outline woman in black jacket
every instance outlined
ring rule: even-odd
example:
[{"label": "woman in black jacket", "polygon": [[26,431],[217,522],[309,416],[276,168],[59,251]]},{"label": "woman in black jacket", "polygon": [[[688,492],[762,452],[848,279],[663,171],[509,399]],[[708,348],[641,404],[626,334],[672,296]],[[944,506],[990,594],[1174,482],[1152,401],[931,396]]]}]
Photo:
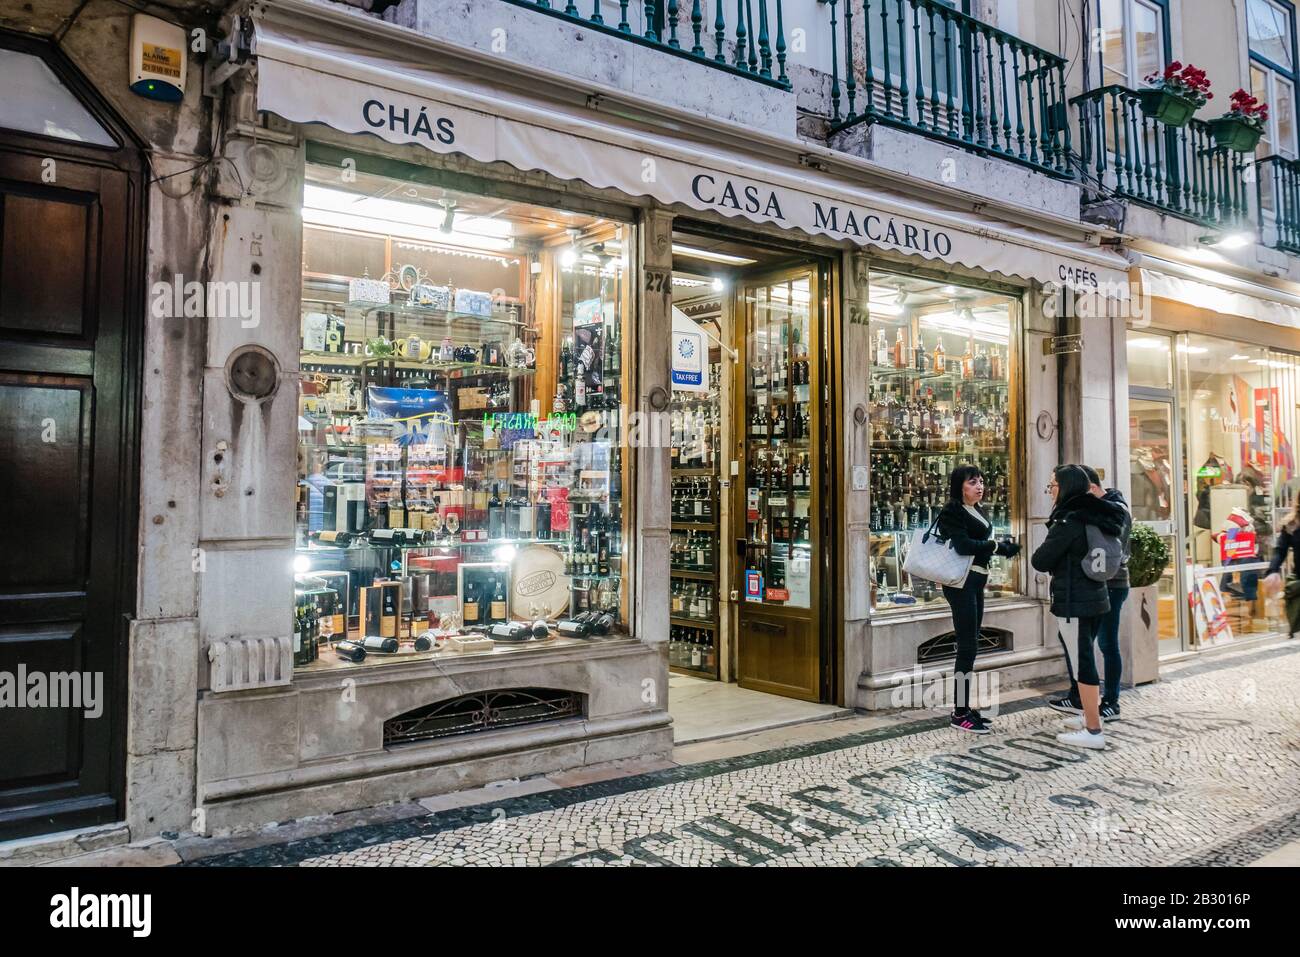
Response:
[{"label": "woman in black jacket", "polygon": [[988,577],[987,563],[994,554],[1012,558],[1021,548],[1015,542],[994,542],[991,521],[979,505],[984,493],[984,475],[975,465],[957,467],[950,475],[949,499],[937,517],[938,534],[960,555],[973,557],[972,567],[960,589],[944,585],[943,593],[951,608],[957,648],[954,670],[954,710],[950,718],[951,727],[970,733],[985,734],[991,730],[990,723],[970,706],[970,680],[976,656],[984,606],[984,592]]},{"label": "woman in black jacket", "polygon": [[1100,688],[1094,653],[1094,642],[1102,620],[1110,608],[1107,582],[1095,580],[1084,573],[1083,562],[1088,555],[1088,525],[1094,525],[1107,535],[1119,537],[1124,529],[1124,508],[1118,504],[1090,494],[1090,482],[1084,469],[1076,464],[1056,467],[1049,490],[1054,496],[1055,505],[1048,521],[1048,535],[1030,558],[1033,569],[1051,574],[1051,612],[1057,619],[1068,653],[1072,644],[1078,649],[1074,669],[1084,716],[1084,727],[1058,734],[1057,739],[1063,743],[1097,749],[1105,748],[1100,711]]}]

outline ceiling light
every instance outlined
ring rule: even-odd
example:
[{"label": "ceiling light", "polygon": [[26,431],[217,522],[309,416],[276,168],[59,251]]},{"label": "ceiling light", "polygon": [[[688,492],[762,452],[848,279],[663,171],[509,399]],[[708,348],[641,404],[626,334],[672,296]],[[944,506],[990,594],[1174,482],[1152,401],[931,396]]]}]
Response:
[{"label": "ceiling light", "polygon": [[1250,357],[1240,354],[1236,354],[1230,357],[1230,361],[1246,360]]},{"label": "ceiling light", "polygon": [[714,278],[712,282],[712,289],[716,292],[723,292],[726,288],[726,283],[720,278]]},{"label": "ceiling light", "polygon": [[453,233],[457,205],[454,201],[450,200],[444,191],[440,204],[444,211],[444,218],[439,230],[445,234]]},{"label": "ceiling light", "polygon": [[738,256],[701,249],[695,247],[674,243],[671,248],[672,254],[713,262],[741,265],[748,265],[756,263],[755,259]]}]

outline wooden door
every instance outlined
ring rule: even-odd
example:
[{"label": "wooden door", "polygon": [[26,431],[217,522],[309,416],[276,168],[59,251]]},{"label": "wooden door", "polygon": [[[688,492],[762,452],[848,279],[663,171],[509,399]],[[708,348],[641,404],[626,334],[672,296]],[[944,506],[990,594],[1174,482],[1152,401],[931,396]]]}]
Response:
[{"label": "wooden door", "polygon": [[127,598],[133,580],[131,544],[135,522],[133,404],[138,375],[129,359],[127,315],[139,326],[144,309],[129,306],[140,290],[130,277],[140,261],[132,252],[138,242],[140,185],[126,148],[101,148],[0,130],[0,696],[9,695],[0,711],[0,840],[120,819],[125,751],[124,698]]}]

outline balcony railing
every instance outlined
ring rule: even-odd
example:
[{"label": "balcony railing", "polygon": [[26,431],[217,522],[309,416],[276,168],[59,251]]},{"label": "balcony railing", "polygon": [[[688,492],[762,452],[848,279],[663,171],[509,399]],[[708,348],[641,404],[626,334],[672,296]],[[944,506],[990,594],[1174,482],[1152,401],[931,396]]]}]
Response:
[{"label": "balcony railing", "polygon": [[883,123],[909,129],[954,145],[1025,164],[1057,176],[1070,176],[1070,134],[1065,100],[1064,59],[947,6],[940,0],[821,0],[830,7],[832,43],[832,121],[835,131],[860,123]]},{"label": "balcony railing", "polygon": [[1092,195],[1116,194],[1213,227],[1240,225],[1249,217],[1249,199],[1245,171],[1248,165],[1245,155],[1217,146],[1208,124],[1192,118],[1184,127],[1171,127],[1144,113],[1137,93],[1122,86],[1109,86],[1085,93],[1071,100],[1079,109],[1080,147],[1085,176]]},{"label": "balcony railing", "polygon": [[1274,155],[1259,160],[1256,165],[1256,180],[1258,221],[1261,240],[1267,244],[1284,251],[1300,255],[1300,162]]},{"label": "balcony railing", "polygon": [[[583,26],[784,89],[792,87],[786,72],[787,49],[782,0],[714,0],[714,16],[706,18],[701,0],[647,0],[643,2],[583,0],[505,0],[514,4],[578,23]],[[630,21],[629,14],[640,23],[635,29]],[[728,21],[727,9],[735,11]]]}]

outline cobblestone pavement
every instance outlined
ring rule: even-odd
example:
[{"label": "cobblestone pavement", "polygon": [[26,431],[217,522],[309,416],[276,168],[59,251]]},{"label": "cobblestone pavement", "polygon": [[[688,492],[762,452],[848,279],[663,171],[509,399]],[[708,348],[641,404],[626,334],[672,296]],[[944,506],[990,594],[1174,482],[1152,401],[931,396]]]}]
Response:
[{"label": "cobblestone pavement", "polygon": [[1106,752],[1079,751],[1054,742],[1062,718],[1035,698],[999,714],[994,735],[978,737],[954,732],[932,718],[801,745],[527,796],[208,859],[202,864],[363,865],[727,865],[856,866],[1117,864],[1142,866],[1246,864],[1300,837],[1300,645],[1290,644],[1196,664],[1159,683],[1122,695],[1123,720],[1108,726]]}]

